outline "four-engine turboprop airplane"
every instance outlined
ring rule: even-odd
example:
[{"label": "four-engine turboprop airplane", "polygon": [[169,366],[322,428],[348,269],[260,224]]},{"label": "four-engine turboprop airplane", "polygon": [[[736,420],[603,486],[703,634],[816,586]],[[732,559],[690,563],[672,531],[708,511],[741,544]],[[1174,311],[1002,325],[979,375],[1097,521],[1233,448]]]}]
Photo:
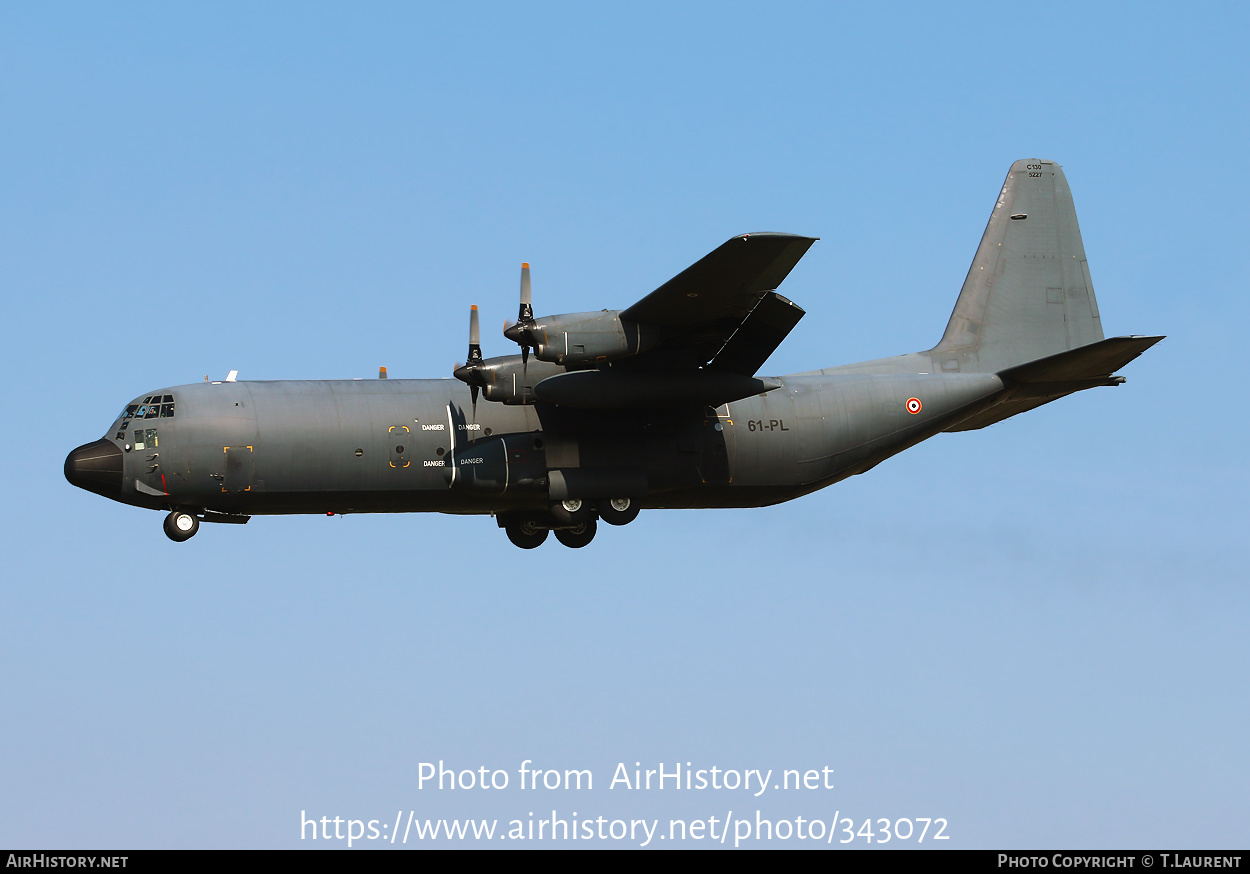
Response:
[{"label": "four-engine turboprop airplane", "polygon": [[929,351],[781,377],[755,374],[805,312],[775,291],[815,240],[790,234],[756,233],[736,236],[626,310],[533,317],[528,265],[522,265],[520,316],[504,335],[521,346],[521,355],[482,359],[475,306],[471,311],[469,356],[452,380],[385,379],[328,381],[222,381],[153,390],[127,404],[104,438],[72,450],[64,464],[71,484],[124,503],[167,511],[165,533],[176,542],[192,538],[202,521],[246,523],[252,515],[436,511],[494,516],[514,544],[528,549],[540,545],[552,530],[564,546],[583,547],[596,535],[596,520],[623,526],[642,509],[756,507],[787,501],[850,477],[937,433],[981,428],[1077,391],[1125,381],[1114,373],[1163,337],[1104,336],[1069,187],[1059,165],[1045,160],[1020,160],[1011,167],[941,341]]}]

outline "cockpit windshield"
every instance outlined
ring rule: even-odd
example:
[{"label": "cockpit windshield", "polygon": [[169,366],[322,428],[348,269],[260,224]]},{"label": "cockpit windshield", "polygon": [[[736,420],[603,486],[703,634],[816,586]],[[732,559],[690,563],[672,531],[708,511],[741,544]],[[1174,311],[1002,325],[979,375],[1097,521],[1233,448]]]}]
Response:
[{"label": "cockpit windshield", "polygon": [[[142,420],[158,418],[174,418],[176,406],[174,396],[167,394],[158,394],[144,397],[141,401],[127,405],[119,416],[119,421],[114,439],[119,440],[125,440],[127,430],[131,424],[132,420]],[[140,433],[136,427],[135,431],[137,440]]]},{"label": "cockpit windshield", "polygon": [[141,402],[127,405],[120,415],[122,420],[161,418],[172,418],[175,414],[175,402],[172,394],[146,396]]}]

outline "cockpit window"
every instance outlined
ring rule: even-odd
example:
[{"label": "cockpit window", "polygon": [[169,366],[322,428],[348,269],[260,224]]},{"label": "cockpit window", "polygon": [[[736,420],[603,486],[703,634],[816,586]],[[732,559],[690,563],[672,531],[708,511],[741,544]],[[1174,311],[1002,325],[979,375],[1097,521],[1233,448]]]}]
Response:
[{"label": "cockpit window", "polygon": [[176,408],[173,395],[154,395],[144,398],[142,403],[128,404],[118,418],[125,420],[119,427],[124,430],[132,419],[171,418],[175,416]]}]

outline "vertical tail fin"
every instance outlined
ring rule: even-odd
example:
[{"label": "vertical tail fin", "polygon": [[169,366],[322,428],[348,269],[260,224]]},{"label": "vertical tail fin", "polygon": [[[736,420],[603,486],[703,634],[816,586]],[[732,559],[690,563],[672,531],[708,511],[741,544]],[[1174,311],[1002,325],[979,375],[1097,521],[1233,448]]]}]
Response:
[{"label": "vertical tail fin", "polygon": [[1003,186],[941,342],[931,352],[935,365],[944,371],[995,372],[1102,340],[1104,336],[1071,194],[1060,165],[1051,161],[1029,158],[1013,163]]}]

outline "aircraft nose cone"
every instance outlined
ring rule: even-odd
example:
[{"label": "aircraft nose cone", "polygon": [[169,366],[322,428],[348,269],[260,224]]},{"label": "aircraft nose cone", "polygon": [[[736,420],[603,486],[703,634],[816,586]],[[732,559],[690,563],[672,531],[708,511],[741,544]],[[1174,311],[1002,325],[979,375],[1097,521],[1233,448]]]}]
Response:
[{"label": "aircraft nose cone", "polygon": [[77,447],[67,456],[64,467],[66,479],[73,485],[110,498],[120,497],[123,481],[123,452],[114,442],[104,439]]}]

